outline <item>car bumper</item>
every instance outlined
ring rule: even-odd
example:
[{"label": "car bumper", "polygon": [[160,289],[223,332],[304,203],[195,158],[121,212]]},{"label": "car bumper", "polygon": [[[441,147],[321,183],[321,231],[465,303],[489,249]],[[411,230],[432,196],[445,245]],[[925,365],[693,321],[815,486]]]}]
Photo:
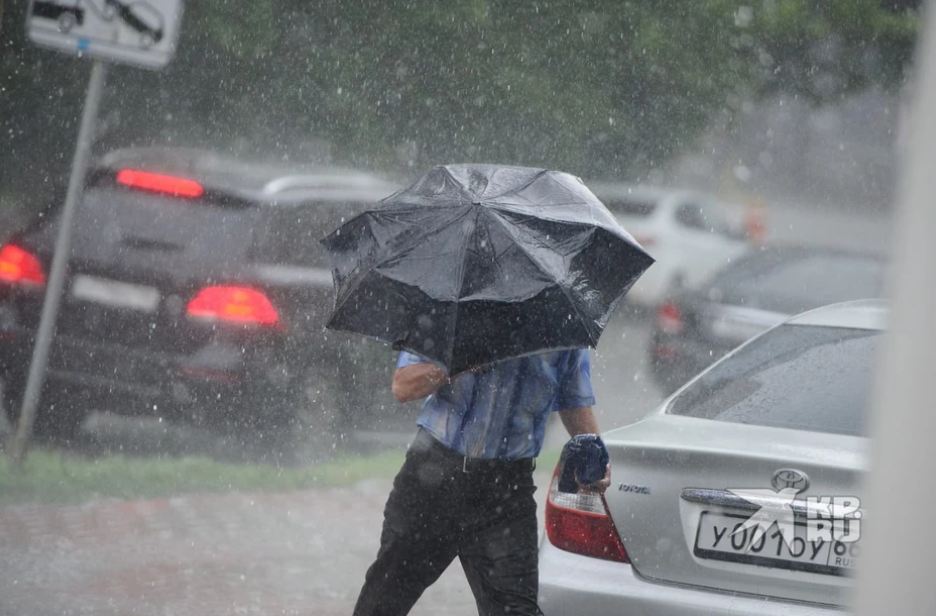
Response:
[{"label": "car bumper", "polygon": [[631,565],[582,556],[560,550],[546,541],[542,542],[539,559],[539,604],[544,613],[554,616],[604,616],[610,614],[626,614],[630,616],[737,616],[842,616],[846,613],[838,608],[749,596],[672,584],[652,582],[640,576]]},{"label": "car bumper", "polygon": [[[99,342],[58,334],[50,350],[46,381],[48,391],[62,392],[95,408],[128,415],[162,415],[193,410],[199,413],[231,412],[242,403],[268,399],[271,394],[289,389],[294,371],[273,356],[231,344],[210,344],[188,354],[177,354],[153,350],[136,349],[111,342]],[[3,379],[21,384],[25,381],[31,353],[30,339],[23,334],[0,343],[0,362],[3,366]]]}]

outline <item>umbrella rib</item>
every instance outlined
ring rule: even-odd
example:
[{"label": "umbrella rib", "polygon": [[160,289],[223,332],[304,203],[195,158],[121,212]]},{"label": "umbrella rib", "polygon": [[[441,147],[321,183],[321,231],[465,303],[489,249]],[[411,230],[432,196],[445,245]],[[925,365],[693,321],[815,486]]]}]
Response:
[{"label": "umbrella rib", "polygon": [[[544,275],[556,279],[531,252],[527,248],[524,244],[513,232],[513,228],[504,221],[496,212],[491,212],[494,214],[493,218],[502,226],[514,241],[516,245]],[[557,280],[556,283],[564,295],[585,329],[592,346],[597,347],[597,341],[580,310],[568,291],[561,282]],[[595,228],[587,225],[582,225],[590,228],[593,233]]]},{"label": "umbrella rib", "polygon": [[448,168],[447,166],[442,166],[441,168],[450,180],[458,187],[461,192],[463,197],[469,200],[470,202],[475,200],[474,195],[471,194],[470,190],[467,189],[462,182],[455,177]]},{"label": "umbrella rib", "polygon": [[546,169],[541,169],[523,185],[514,187],[503,193],[485,199],[486,202],[489,199],[497,199],[516,194],[532,185],[535,182],[550,171]]},{"label": "umbrella rib", "polygon": [[[550,216],[547,212],[543,213],[539,213],[535,216],[531,215],[528,210],[511,204],[494,201],[486,201],[485,204],[488,208],[495,210],[501,210],[530,218],[534,218],[540,220],[546,220],[571,225],[575,225],[591,227],[600,227],[599,222],[572,220],[555,216]],[[581,202],[563,202],[561,203],[552,204],[547,207],[578,206],[584,204]]]},{"label": "umbrella rib", "polygon": [[[443,227],[451,223],[451,221],[446,221],[434,226],[416,236],[404,246],[397,250],[393,253],[385,256],[366,269],[360,272],[350,283],[349,287],[337,303],[332,312],[333,315],[337,313],[357,290],[368,274],[395,256],[410,249],[427,236],[437,231]],[[371,213],[366,211],[362,216]]]},{"label": "umbrella rib", "polygon": [[[466,240],[463,244],[463,249],[461,257],[458,261],[459,267],[457,274],[458,281],[456,287],[456,293],[454,302],[454,312],[451,321],[449,336],[451,342],[448,355],[450,361],[454,357],[455,337],[455,333],[459,316],[459,310],[461,291],[464,282],[466,267],[466,260],[468,251],[468,247],[470,242]],[[466,236],[470,237],[472,232],[476,229],[481,210],[476,208],[473,226],[472,230],[466,230]]]}]

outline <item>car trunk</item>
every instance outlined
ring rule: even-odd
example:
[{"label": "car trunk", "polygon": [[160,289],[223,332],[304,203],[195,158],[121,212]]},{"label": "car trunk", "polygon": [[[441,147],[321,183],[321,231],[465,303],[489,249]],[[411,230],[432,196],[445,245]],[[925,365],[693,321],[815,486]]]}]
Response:
[{"label": "car trunk", "polygon": [[[62,336],[89,339],[95,342],[117,342],[126,347],[160,351],[185,352],[200,345],[210,333],[206,328],[191,324],[185,318],[185,306],[197,290],[206,285],[236,279],[251,244],[258,208],[222,206],[202,200],[180,199],[120,189],[89,189],[76,216],[69,272],[56,332]],[[40,228],[23,239],[35,247],[46,262],[50,261],[57,225],[51,224]]]},{"label": "car trunk", "polygon": [[[661,414],[605,435],[611,455],[615,484],[606,494],[607,506],[635,569],[646,579],[825,604],[842,604],[848,584],[847,570],[792,566],[795,570],[775,561],[743,562],[695,554],[702,515],[706,523],[735,519],[740,523],[754,512],[749,505],[727,491],[766,490],[773,494],[772,479],[779,469],[795,469],[808,475],[811,485],[797,499],[813,496],[851,496],[860,494],[859,478],[865,461],[866,440],[862,438],[765,427]],[[680,435],[675,445],[673,434]]]}]

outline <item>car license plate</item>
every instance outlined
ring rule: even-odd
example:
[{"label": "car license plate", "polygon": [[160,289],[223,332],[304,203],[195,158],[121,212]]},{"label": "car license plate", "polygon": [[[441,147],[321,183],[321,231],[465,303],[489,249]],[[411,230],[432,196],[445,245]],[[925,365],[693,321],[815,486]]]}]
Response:
[{"label": "car license plate", "polygon": [[158,306],[160,298],[159,291],[155,288],[84,275],[76,275],[73,280],[71,288],[71,295],[76,299],[122,308],[127,308],[147,312],[154,312]]},{"label": "car license plate", "polygon": [[694,550],[696,557],[751,564],[775,568],[836,575],[847,575],[857,564],[858,542],[846,543],[818,538],[811,540],[807,538],[807,524],[799,522],[794,523],[795,537],[788,545],[775,524],[755,541],[754,529],[740,530],[749,516],[708,512],[703,512],[700,519]]}]

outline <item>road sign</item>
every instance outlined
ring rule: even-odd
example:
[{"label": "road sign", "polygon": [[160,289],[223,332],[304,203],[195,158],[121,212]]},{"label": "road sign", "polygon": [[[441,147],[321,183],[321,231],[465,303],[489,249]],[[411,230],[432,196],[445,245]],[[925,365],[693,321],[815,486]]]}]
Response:
[{"label": "road sign", "polygon": [[28,21],[29,38],[37,44],[80,56],[85,55],[96,59],[131,64],[147,68],[160,68],[166,65],[173,55],[178,34],[183,0],[31,0]]}]

